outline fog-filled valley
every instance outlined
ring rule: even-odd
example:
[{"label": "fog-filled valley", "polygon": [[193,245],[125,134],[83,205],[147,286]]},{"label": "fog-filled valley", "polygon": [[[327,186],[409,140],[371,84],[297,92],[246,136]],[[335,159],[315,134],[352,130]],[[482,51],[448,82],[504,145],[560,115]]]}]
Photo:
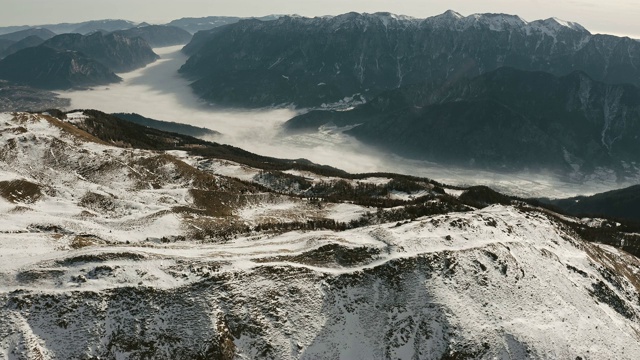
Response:
[{"label": "fog-filled valley", "polygon": [[228,144],[262,155],[290,159],[304,158],[319,164],[329,165],[353,173],[391,172],[431,178],[440,182],[457,185],[486,185],[503,192],[524,197],[544,197],[557,198],[590,194],[623,187],[630,184],[616,184],[613,174],[604,173],[579,182],[550,173],[541,173],[537,171],[501,173],[475,169],[468,169],[408,159],[368,146],[332,127],[321,128],[317,133],[287,135],[281,128],[283,123],[305,110],[289,108],[255,109],[220,108],[206,103],[195,95],[189,85],[189,81],[177,72],[188,58],[180,50],[182,46],[153,48],[161,59],[143,68],[131,72],[118,74],[124,80],[119,83],[79,90],[63,91],[60,96],[72,100],[69,109],[96,109],[109,113],[123,112],[136,113],[154,119],[188,124],[213,129],[223,135],[205,138],[211,141]]}]

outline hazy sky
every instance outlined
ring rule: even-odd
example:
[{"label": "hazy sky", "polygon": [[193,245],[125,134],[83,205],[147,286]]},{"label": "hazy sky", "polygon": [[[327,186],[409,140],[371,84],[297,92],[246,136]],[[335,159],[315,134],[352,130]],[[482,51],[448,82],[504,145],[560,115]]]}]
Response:
[{"label": "hazy sky", "polygon": [[199,17],[213,15],[257,16],[271,14],[298,14],[308,16],[338,14],[351,11],[364,12],[386,11],[423,18],[441,13],[451,8],[464,15],[482,12],[497,12],[517,14],[528,21],[553,17],[578,22],[594,33],[608,33],[631,36],[640,38],[640,3],[635,0],[445,0],[261,0],[0,0],[0,26],[17,25],[31,25],[91,20],[109,18],[118,18],[155,23],[159,23],[182,17]]}]

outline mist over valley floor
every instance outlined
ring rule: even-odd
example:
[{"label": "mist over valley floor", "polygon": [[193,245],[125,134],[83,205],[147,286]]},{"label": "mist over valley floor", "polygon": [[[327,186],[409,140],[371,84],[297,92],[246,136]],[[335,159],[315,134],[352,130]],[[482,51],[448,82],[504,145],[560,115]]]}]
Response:
[{"label": "mist over valley floor", "polygon": [[368,146],[332,127],[321,128],[318,132],[303,134],[287,134],[280,128],[288,120],[304,111],[291,108],[241,109],[219,108],[200,99],[194,94],[189,81],[176,72],[188,58],[180,51],[182,45],[153,49],[162,59],[132,72],[117,74],[124,80],[119,83],[87,89],[60,92],[61,97],[71,99],[70,109],[96,109],[109,113],[136,113],[154,119],[182,123],[211,129],[220,132],[220,136],[208,137],[204,139],[229,144],[265,156],[292,159],[304,158],[319,164],[324,164],[354,173],[390,172],[430,178],[445,183],[457,185],[487,185],[499,191],[523,197],[540,197],[559,198],[591,194],[623,187],[630,184],[615,184],[615,175],[605,173],[586,181],[571,181],[550,173],[528,172],[509,172],[501,173],[475,169],[471,170],[447,165],[407,159]]}]

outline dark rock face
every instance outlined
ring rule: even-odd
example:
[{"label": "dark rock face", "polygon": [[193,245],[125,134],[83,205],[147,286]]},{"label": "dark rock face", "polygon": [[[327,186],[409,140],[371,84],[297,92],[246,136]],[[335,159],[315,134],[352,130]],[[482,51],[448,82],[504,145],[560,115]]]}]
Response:
[{"label": "dark rock face", "polygon": [[551,19],[528,23],[516,16],[497,14],[474,15],[464,18],[453,12],[426,19],[413,19],[385,13],[369,14],[352,13],[326,18],[283,17],[273,21],[246,20],[194,36],[193,43],[185,48],[186,53],[192,55],[180,72],[194,80],[193,88],[204,98],[217,103],[235,106],[268,106],[274,104],[293,103],[301,107],[311,107],[334,102],[357,93],[365,94],[369,99],[383,91],[428,80],[441,83],[462,77],[471,77],[505,66],[529,70],[542,70],[561,76],[580,69],[596,80],[614,83],[629,82],[640,85],[640,43],[627,38],[591,34],[579,25]]},{"label": "dark rock face", "polygon": [[435,161],[501,169],[548,168],[591,173],[599,166],[617,169],[619,177],[638,170],[628,164],[640,163],[640,142],[636,139],[640,131],[640,89],[631,85],[610,85],[593,80],[582,72],[575,72],[561,78],[546,73],[521,71],[511,68],[501,68],[469,80],[464,79],[442,85],[431,83],[409,86],[386,92],[351,111],[313,111],[290,120],[285,126],[292,131],[314,130],[328,122],[340,126],[362,124],[347,132],[363,141],[410,157]]},{"label": "dark rock face", "polygon": [[79,52],[67,51],[61,51],[44,46],[40,46],[24,49],[0,61],[0,78],[22,84],[45,89],[61,89],[106,84],[120,81],[120,78],[100,63]]},{"label": "dark rock face", "polygon": [[191,40],[191,34],[184,30],[174,26],[154,25],[148,25],[150,26],[145,26],[133,28],[126,30],[117,31],[116,33],[123,36],[131,38],[139,37],[143,39],[152,47],[159,47],[186,44]]},{"label": "dark rock face", "polygon": [[198,32],[212,29],[217,27],[226,25],[238,22],[241,18],[237,17],[215,16],[209,16],[211,17],[193,18],[183,18],[171,21],[166,25],[178,27],[187,31],[193,34]]},{"label": "dark rock face", "polygon": [[85,36],[78,34],[66,34],[55,36],[44,43],[46,46],[63,51],[68,50],[81,52],[87,56],[99,62],[110,69],[115,72],[127,72],[138,68],[143,67],[159,58],[153,51],[149,45],[142,38],[130,38],[116,33],[104,34],[98,32]]}]

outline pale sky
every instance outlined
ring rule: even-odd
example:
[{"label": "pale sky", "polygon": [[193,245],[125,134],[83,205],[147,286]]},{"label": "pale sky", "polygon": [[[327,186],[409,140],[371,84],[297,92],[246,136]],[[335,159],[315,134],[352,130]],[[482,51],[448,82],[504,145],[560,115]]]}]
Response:
[{"label": "pale sky", "polygon": [[439,14],[449,9],[454,10],[466,16],[475,13],[497,12],[519,15],[527,21],[557,17],[564,20],[578,22],[593,33],[607,33],[640,38],[640,3],[636,0],[441,0],[245,0],[0,0],[0,26],[19,25],[36,25],[113,18],[160,23],[183,17],[199,17],[215,15],[240,16],[260,16],[270,14],[297,14],[306,16],[335,15],[351,11],[362,12],[385,11],[422,18]]}]

